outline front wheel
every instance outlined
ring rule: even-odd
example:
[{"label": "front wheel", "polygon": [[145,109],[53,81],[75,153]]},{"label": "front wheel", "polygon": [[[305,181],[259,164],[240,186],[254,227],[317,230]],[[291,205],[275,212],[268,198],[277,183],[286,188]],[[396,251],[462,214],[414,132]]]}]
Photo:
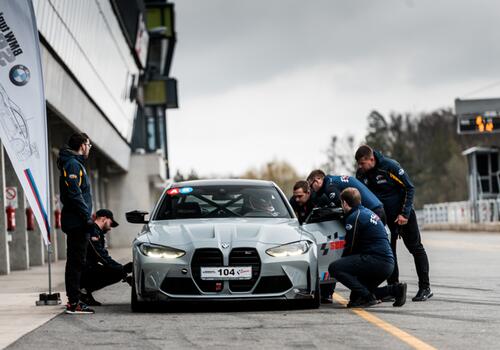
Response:
[{"label": "front wheel", "polygon": [[132,282],[131,295],[131,308],[132,312],[144,312],[148,311],[147,305],[145,302],[141,301],[138,300],[135,283],[134,279]]},{"label": "front wheel", "polygon": [[316,283],[314,295],[314,299],[308,300],[307,306],[308,305],[309,307],[307,308],[313,309],[317,309],[320,307],[321,301],[320,288],[320,284],[319,275],[316,282]]},{"label": "front wheel", "polygon": [[320,285],[319,276],[316,281],[315,289],[314,294],[312,299],[298,300],[294,301],[293,305],[298,308],[301,309],[317,309],[319,308],[321,304]]}]

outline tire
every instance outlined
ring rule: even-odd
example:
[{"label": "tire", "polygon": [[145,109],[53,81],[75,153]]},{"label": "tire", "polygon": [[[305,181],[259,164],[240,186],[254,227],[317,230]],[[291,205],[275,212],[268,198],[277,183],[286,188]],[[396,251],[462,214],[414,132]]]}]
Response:
[{"label": "tire", "polygon": [[321,306],[320,285],[319,277],[318,275],[316,282],[315,290],[314,293],[314,297],[311,299],[299,300],[295,300],[292,305],[296,308],[301,309],[317,309]]},{"label": "tire", "polygon": [[317,309],[320,307],[321,303],[320,287],[320,283],[319,276],[317,278],[314,295],[314,298],[310,300],[307,300],[306,306],[310,309]]},{"label": "tire", "polygon": [[144,312],[148,311],[148,306],[146,302],[140,301],[138,299],[135,285],[135,281],[133,281],[131,291],[131,308],[132,312]]}]

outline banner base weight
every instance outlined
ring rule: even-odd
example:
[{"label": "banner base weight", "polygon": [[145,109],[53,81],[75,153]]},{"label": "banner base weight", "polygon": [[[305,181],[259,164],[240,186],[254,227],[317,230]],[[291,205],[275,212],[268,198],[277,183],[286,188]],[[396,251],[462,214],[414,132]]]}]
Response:
[{"label": "banner base weight", "polygon": [[53,293],[49,294],[47,293],[42,293],[40,294],[39,295],[39,300],[35,302],[37,306],[53,305],[57,305],[61,304],[61,302],[60,293]]}]

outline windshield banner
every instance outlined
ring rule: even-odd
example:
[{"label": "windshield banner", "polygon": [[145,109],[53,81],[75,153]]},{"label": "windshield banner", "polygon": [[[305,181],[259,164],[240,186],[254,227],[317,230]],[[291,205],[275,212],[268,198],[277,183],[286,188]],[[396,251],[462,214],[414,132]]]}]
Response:
[{"label": "windshield banner", "polygon": [[38,34],[33,7],[31,0],[1,0],[0,5],[0,137],[17,175],[40,228],[46,245],[50,245],[50,230],[48,213],[50,213],[49,200],[48,150],[46,109],[43,85]]}]

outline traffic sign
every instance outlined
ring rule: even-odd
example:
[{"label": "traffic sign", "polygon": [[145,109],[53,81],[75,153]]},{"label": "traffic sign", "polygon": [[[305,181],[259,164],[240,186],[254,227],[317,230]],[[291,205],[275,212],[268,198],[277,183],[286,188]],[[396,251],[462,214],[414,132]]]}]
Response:
[{"label": "traffic sign", "polygon": [[18,196],[17,187],[6,187],[5,190],[5,198],[6,206],[9,206],[15,209],[19,208],[18,207]]}]

